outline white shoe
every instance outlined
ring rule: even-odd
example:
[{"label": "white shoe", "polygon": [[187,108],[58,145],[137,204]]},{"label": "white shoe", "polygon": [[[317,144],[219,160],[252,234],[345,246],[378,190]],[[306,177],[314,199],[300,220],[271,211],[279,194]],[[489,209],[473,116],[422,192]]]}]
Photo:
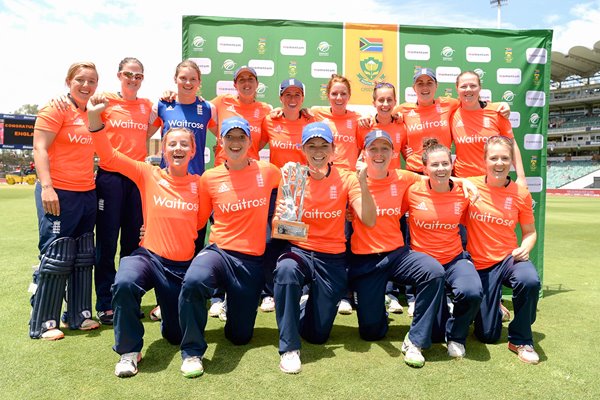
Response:
[{"label": "white shoe", "polygon": [[156,307],[152,309],[149,315],[150,319],[153,321],[161,321],[162,318],[161,309],[159,305],[156,306]]},{"label": "white shoe", "polygon": [[263,312],[267,312],[266,313],[275,311],[275,303],[274,298],[270,296],[265,296],[267,297],[264,297],[260,306],[260,310]]},{"label": "white shoe", "polygon": [[221,303],[221,307],[220,311],[218,315],[219,320],[226,322],[227,320],[227,304],[226,300]]},{"label": "white shoe", "polygon": [[282,372],[290,374],[296,374],[300,372],[301,370],[300,350],[295,350],[293,351],[288,351],[281,355],[279,368]]},{"label": "white shoe", "polygon": [[345,299],[342,299],[339,304],[338,307],[338,313],[342,315],[351,315],[353,310],[351,305],[349,301]]},{"label": "white shoe", "polygon": [[447,347],[448,355],[453,358],[461,358],[465,357],[466,353],[466,350],[464,345],[460,343],[454,341],[450,341],[447,343]]},{"label": "white shoe", "polygon": [[515,345],[509,342],[508,345],[508,349],[513,352],[517,354],[519,359],[520,360],[525,363],[534,365],[539,363],[539,356],[532,345]]},{"label": "white shoe", "polygon": [[137,364],[141,361],[142,357],[141,352],[129,352],[121,355],[120,361],[116,364],[115,369],[115,375],[118,377],[130,377],[135,375],[138,373]]},{"label": "white shoe", "polygon": [[413,344],[410,340],[408,334],[407,334],[402,344],[401,350],[404,355],[404,360],[406,364],[412,367],[419,368],[424,367],[425,360],[421,352],[421,348]]},{"label": "white shoe", "polygon": [[410,317],[413,317],[415,308],[415,302],[409,302],[408,305],[409,306],[407,311],[407,315]]},{"label": "white shoe", "polygon": [[208,312],[208,316],[210,317],[217,318],[221,312],[222,311],[223,303],[222,301],[219,301],[212,304]]},{"label": "white shoe", "polygon": [[386,303],[388,308],[388,312],[390,313],[401,314],[403,313],[403,308],[396,297],[392,295],[386,295]]},{"label": "white shoe", "polygon": [[184,359],[182,363],[181,369],[180,369],[184,377],[189,378],[194,378],[198,377],[202,375],[204,371],[202,362],[202,358],[198,356],[192,356]]}]

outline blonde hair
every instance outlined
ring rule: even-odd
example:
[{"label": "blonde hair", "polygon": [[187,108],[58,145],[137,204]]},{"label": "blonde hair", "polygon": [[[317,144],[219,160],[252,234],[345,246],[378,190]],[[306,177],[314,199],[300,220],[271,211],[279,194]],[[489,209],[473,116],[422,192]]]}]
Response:
[{"label": "blonde hair", "polygon": [[340,83],[344,84],[347,88],[348,90],[348,94],[351,95],[351,85],[349,80],[345,77],[341,75],[336,74],[332,74],[332,75],[327,85],[326,89],[328,96],[330,92],[332,87],[335,83]]},{"label": "blonde hair", "polygon": [[96,73],[97,79],[98,77],[98,73],[96,67],[94,63],[87,61],[83,61],[85,62],[78,62],[71,64],[71,65],[68,70],[65,80],[66,85],[69,86],[70,82],[74,77],[80,69],[91,69]]},{"label": "blonde hair", "polygon": [[181,127],[174,127],[176,128],[171,128],[165,132],[165,133],[161,140],[161,149],[163,149],[163,153],[166,146],[167,138],[169,134],[176,131],[180,131],[188,133],[190,137],[190,139],[192,150],[196,150],[195,136],[193,132],[189,129]]}]

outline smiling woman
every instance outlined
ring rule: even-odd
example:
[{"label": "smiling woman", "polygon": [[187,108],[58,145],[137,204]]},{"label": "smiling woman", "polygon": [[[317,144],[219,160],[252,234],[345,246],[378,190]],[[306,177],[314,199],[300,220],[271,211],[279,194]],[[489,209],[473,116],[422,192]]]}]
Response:
[{"label": "smiling woman", "polygon": [[94,151],[90,133],[87,129],[86,104],[97,88],[98,76],[95,65],[90,62],[81,62],[70,65],[65,82],[69,89],[67,107],[60,109],[49,104],[40,110],[34,129],[34,159],[39,180],[36,186],[35,197],[38,217],[40,264],[33,277],[38,289],[31,298],[33,307],[29,330],[30,337],[51,340],[63,339],[64,335],[57,327],[67,278],[70,282],[67,288],[68,307],[65,322],[70,329],[90,330],[98,328],[99,324],[91,318],[91,283],[95,252],[93,235],[96,198],[94,178]]},{"label": "smiling woman", "polygon": [[196,151],[194,132],[184,128],[174,128],[167,131],[162,142],[162,149],[167,165],[165,169],[132,159],[121,153],[110,145],[102,118],[102,113],[110,102],[102,94],[91,98],[88,104],[89,130],[93,132],[96,151],[107,167],[128,177],[138,186],[145,206],[145,234],[138,249],[129,256],[122,258],[112,287],[113,299],[115,344],[114,349],[121,357],[115,368],[115,374],[121,378],[138,374],[137,366],[142,357],[141,353],[144,329],[139,319],[139,312],[142,296],[153,287],[162,313],[161,333],[171,344],[180,344],[182,336],[177,303],[184,275],[195,253],[195,240],[203,224],[200,219],[200,202],[198,196],[200,176],[188,173],[188,166]]}]

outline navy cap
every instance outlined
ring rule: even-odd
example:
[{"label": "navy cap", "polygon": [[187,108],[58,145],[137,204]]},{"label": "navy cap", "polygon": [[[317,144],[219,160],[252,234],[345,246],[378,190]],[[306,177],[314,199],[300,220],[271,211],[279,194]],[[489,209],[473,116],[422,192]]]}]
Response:
[{"label": "navy cap", "polygon": [[421,76],[426,75],[433,79],[436,83],[438,81],[437,80],[435,72],[430,68],[420,68],[415,71],[415,73],[413,77],[413,84],[415,83],[417,79]]},{"label": "navy cap", "polygon": [[238,116],[234,116],[224,120],[222,123],[220,133],[221,137],[225,136],[229,131],[235,128],[238,128],[243,130],[245,134],[249,137],[251,136],[250,131],[250,127],[248,121]]},{"label": "navy cap", "polygon": [[302,131],[302,146],[309,140],[313,138],[320,138],[324,139],[327,143],[333,143],[334,138],[333,133],[329,125],[323,122],[315,122],[306,125]]},{"label": "navy cap", "polygon": [[364,148],[366,148],[372,143],[376,140],[381,139],[387,141],[393,148],[393,143],[391,138],[389,134],[386,132],[382,130],[373,130],[366,135],[365,140]]},{"label": "navy cap", "polygon": [[287,88],[294,87],[299,88],[302,92],[304,95],[305,89],[304,84],[299,80],[298,79],[290,78],[291,79],[286,79],[282,81],[279,87],[279,92],[280,96],[282,95]]},{"label": "navy cap", "polygon": [[243,72],[247,72],[251,73],[258,81],[258,77],[256,72],[255,69],[246,65],[239,67],[234,73],[234,82],[236,81],[239,75]]}]

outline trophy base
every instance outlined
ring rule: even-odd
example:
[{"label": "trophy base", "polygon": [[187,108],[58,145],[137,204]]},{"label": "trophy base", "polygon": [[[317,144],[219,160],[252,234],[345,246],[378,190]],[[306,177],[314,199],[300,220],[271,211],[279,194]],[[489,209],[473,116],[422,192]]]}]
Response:
[{"label": "trophy base", "polygon": [[308,241],[308,230],[309,226],[303,222],[280,220],[274,220],[272,226],[272,238],[295,241]]}]

